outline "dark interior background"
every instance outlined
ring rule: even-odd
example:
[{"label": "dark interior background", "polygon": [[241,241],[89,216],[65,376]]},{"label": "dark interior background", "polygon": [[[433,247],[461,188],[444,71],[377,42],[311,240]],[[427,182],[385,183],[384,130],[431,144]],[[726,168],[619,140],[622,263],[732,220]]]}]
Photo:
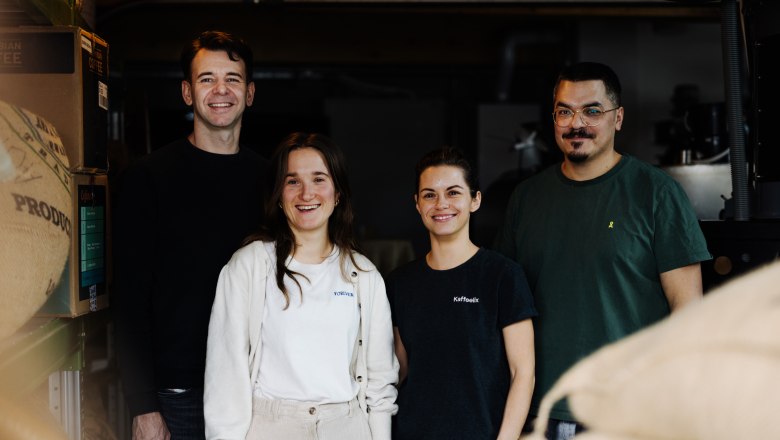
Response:
[{"label": "dark interior background", "polygon": [[111,174],[115,180],[132,160],[188,133],[192,125],[180,95],[178,55],[183,44],[204,29],[224,29],[248,39],[255,52],[256,101],[244,116],[242,142],[266,155],[285,134],[297,130],[327,133],[341,145],[348,157],[361,240],[400,240],[410,242],[417,256],[427,251],[427,236],[413,207],[413,165],[425,151],[447,144],[466,150],[478,169],[484,198],[483,208],[473,217],[472,236],[479,245],[490,245],[509,193],[516,182],[558,159],[558,150],[551,138],[550,101],[555,74],[565,65],[580,60],[603,61],[613,66],[623,81],[626,122],[616,144],[620,150],[658,165],[674,157],[675,141],[663,124],[675,118],[675,88],[684,84],[697,102],[723,102],[723,76],[718,2],[427,2],[417,1],[371,2],[202,1],[198,2],[104,0],[97,3],[94,30],[109,43],[112,153]]},{"label": "dark interior background", "polygon": [[[325,132],[340,144],[348,156],[360,241],[383,272],[428,249],[427,235],[413,206],[413,166],[425,151],[447,144],[464,149],[479,170],[484,205],[472,218],[472,237],[478,245],[490,246],[515,183],[560,159],[552,138],[551,103],[554,75],[566,64],[587,60],[609,63],[622,78],[625,121],[616,141],[618,150],[663,167],[675,167],[682,152],[698,142],[728,148],[722,121],[711,121],[703,140],[695,138],[682,124],[683,114],[695,108],[723,108],[731,81],[726,79],[721,14],[724,4],[737,5],[742,13],[741,72],[732,106],[742,98],[748,157],[750,221],[719,218],[700,222],[714,260],[701,264],[705,290],[780,257],[780,149],[773,130],[779,118],[780,1],[752,0],[451,1],[431,0],[332,0],[0,0],[0,27],[77,23],[94,31],[109,44],[110,190],[116,189],[125,169],[140,157],[191,131],[191,115],[181,99],[178,57],[183,44],[205,29],[224,29],[247,38],[255,52],[256,102],[245,114],[241,141],[266,156],[281,138],[293,130]],[[73,319],[53,320],[31,339],[30,350],[52,365],[25,366],[24,372],[35,375],[42,413],[58,411],[72,438],[81,438],[77,430],[104,429],[102,438],[129,438],[130,425],[116,371],[110,315],[105,311]],[[728,212],[730,189],[711,193]],[[708,180],[695,182],[694,189],[711,190]],[[6,382],[26,383],[24,379],[5,374]],[[4,359],[27,359],[3,352]],[[730,165],[728,156],[715,165]]]}]

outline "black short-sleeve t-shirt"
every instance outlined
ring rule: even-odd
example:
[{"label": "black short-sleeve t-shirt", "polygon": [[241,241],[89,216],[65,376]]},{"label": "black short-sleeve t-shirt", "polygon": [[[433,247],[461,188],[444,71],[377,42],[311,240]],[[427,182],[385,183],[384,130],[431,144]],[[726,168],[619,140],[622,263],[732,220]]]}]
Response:
[{"label": "black short-sleeve t-shirt", "polygon": [[393,438],[397,440],[468,440],[495,439],[500,427],[510,381],[502,331],[504,327],[537,315],[524,273],[519,265],[491,250],[480,249],[474,256],[460,266],[447,270],[432,270],[423,257],[396,270],[387,277],[387,289],[392,309],[393,324],[397,327],[408,356],[408,375],[399,392],[399,411],[396,417]]}]

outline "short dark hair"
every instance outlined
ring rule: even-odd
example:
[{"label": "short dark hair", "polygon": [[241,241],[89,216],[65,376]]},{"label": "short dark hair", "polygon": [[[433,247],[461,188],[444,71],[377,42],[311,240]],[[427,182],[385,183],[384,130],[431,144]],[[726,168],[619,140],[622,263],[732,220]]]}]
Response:
[{"label": "short dark hair", "polygon": [[467,159],[462,151],[454,147],[446,146],[441,148],[429,151],[420,159],[416,165],[415,170],[416,179],[415,184],[415,195],[419,190],[419,183],[421,175],[426,169],[436,166],[453,166],[461,169],[470,193],[473,198],[479,190],[477,178],[470,163]]},{"label": "short dark hair", "polygon": [[246,83],[252,82],[253,64],[253,54],[251,49],[247,43],[241,38],[235,35],[221,31],[208,30],[203,32],[182,49],[180,60],[182,72],[186,81],[191,81],[191,65],[194,58],[201,49],[216,51],[224,51],[232,61],[243,61],[245,65]]},{"label": "short dark hair", "polygon": [[617,107],[621,106],[621,98],[622,88],[617,74],[608,66],[604,64],[595,62],[580,62],[564,68],[558,75],[553,92],[553,98],[554,100],[559,86],[562,81],[570,81],[574,82],[594,80],[600,80],[604,85],[608,97]]}]

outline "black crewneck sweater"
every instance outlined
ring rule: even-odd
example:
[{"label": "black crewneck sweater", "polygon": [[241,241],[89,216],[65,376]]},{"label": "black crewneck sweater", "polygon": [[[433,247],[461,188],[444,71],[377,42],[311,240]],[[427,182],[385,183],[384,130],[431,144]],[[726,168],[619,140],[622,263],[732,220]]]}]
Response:
[{"label": "black crewneck sweater", "polygon": [[168,145],[144,158],[127,171],[122,180],[114,211],[114,268],[115,278],[111,307],[116,325],[118,363],[131,416],[159,410],[156,391],[161,388],[201,388],[203,384],[208,323],[219,272],[247,235],[260,225],[262,214],[264,177],[267,163],[260,155],[245,147],[230,155],[213,154],[199,149],[184,139]]}]

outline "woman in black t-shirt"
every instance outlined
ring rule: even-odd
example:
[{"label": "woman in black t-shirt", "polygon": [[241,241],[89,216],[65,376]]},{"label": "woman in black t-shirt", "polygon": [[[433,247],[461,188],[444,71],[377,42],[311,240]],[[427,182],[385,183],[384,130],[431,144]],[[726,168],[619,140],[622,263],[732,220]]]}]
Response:
[{"label": "woman in black t-shirt", "polygon": [[531,294],[523,272],[519,265],[495,252],[477,247],[469,237],[469,216],[479,208],[481,199],[470,165],[459,151],[449,148],[431,151],[421,159],[416,168],[417,183],[415,205],[430,236],[431,250],[424,257],[399,268],[388,276],[387,285],[392,308],[396,353],[402,368],[398,411],[393,432],[395,440],[443,440],[518,439],[527,415],[534,383],[534,355],[532,317],[536,315]]}]

